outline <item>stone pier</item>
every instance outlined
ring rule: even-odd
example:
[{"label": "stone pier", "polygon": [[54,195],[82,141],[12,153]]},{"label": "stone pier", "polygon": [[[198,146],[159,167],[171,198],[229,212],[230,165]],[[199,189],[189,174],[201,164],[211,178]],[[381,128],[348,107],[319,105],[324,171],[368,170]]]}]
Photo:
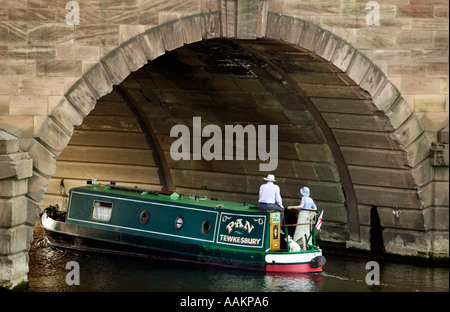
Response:
[{"label": "stone pier", "polygon": [[39,213],[39,206],[33,206],[35,209],[29,209],[28,201],[26,195],[28,191],[28,181],[32,174],[32,170],[33,160],[29,157],[28,153],[20,151],[18,139],[12,135],[0,130],[0,287],[8,289],[13,289],[27,285],[28,261],[28,252],[33,236],[33,228],[36,218]]}]

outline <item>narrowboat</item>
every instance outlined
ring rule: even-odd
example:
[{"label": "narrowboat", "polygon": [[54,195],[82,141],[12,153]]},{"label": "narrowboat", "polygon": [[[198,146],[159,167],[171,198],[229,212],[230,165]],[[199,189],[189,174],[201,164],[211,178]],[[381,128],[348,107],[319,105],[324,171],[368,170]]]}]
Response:
[{"label": "narrowboat", "polygon": [[311,273],[320,272],[326,261],[315,241],[315,226],[311,224],[311,231],[306,251],[290,251],[288,240],[285,250],[280,248],[282,235],[280,212],[260,211],[257,205],[182,195],[172,191],[155,191],[116,185],[113,181],[109,184],[89,183],[85,186],[73,188],[69,192],[67,212],[62,212],[51,206],[43,211],[40,221],[50,244],[58,247],[82,250],[90,250],[133,255],[148,256],[153,258],[186,261],[197,263],[270,272]]}]

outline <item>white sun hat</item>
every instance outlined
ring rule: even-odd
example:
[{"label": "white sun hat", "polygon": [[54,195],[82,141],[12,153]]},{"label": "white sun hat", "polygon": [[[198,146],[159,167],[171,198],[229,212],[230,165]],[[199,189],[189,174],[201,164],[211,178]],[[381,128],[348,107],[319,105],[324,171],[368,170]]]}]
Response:
[{"label": "white sun hat", "polygon": [[276,182],[275,177],[273,174],[268,174],[267,178],[264,178],[264,180],[274,182]]}]

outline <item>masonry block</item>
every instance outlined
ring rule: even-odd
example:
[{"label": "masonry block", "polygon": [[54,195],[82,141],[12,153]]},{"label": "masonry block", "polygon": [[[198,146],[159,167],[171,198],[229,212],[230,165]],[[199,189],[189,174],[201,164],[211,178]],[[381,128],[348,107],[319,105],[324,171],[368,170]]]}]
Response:
[{"label": "masonry block", "polygon": [[[341,203],[335,203],[322,201],[314,199],[315,202],[318,208],[318,210],[323,210],[324,212],[324,223],[327,222],[334,222],[343,224],[347,224],[348,222],[348,210],[345,204]],[[299,204],[298,202],[297,205]]]},{"label": "masonry block", "polygon": [[171,21],[160,26],[161,36],[164,47],[166,51],[171,51],[182,46],[184,42],[182,27],[181,22],[178,20],[174,21]]},{"label": "masonry block", "polygon": [[408,160],[409,165],[413,167],[417,166],[420,162],[428,158],[430,153],[430,145],[431,145],[430,141],[427,136],[426,133],[424,133],[418,137],[417,140],[412,143],[405,149]]},{"label": "masonry block", "polygon": [[92,91],[87,83],[84,79],[80,79],[66,94],[66,97],[70,102],[78,111],[83,117],[89,114],[89,113],[94,107],[96,103],[97,98],[97,94],[93,91]]},{"label": "masonry block", "polygon": [[341,203],[339,204],[345,203],[345,195],[343,191],[341,183],[323,182],[312,182],[314,181],[308,183],[308,187],[310,188],[311,192],[311,197],[318,201],[322,201],[336,203]]},{"label": "masonry block", "polygon": [[315,50],[316,53],[320,56],[329,61],[332,59],[335,49],[339,41],[339,40],[335,35],[328,31],[323,31]]},{"label": "masonry block", "polygon": [[46,144],[50,151],[57,156],[58,156],[68,143],[71,137],[50,118],[47,118],[43,125],[41,127],[37,136],[42,142]]},{"label": "masonry block", "polygon": [[152,60],[156,58],[165,53],[164,45],[162,40],[161,33],[159,28],[155,27],[143,34],[140,38],[141,43],[145,54],[148,60]]},{"label": "masonry block", "polygon": [[413,170],[411,170],[411,172],[414,178],[416,184],[420,187],[425,185],[428,184],[434,180],[435,176],[434,170],[433,169],[431,163],[427,162],[428,161],[423,161],[415,166]]},{"label": "masonry block", "polygon": [[36,225],[36,221],[39,219],[39,215],[41,211],[40,203],[35,201],[28,197],[26,197],[27,201],[27,206],[26,204],[27,210],[27,218],[25,224],[30,225],[28,226],[33,227]]},{"label": "masonry block", "polygon": [[355,193],[358,199],[358,204],[368,205],[372,205],[390,207],[396,206],[400,208],[421,208],[421,202],[416,190],[412,189],[406,189],[388,188],[376,186],[354,185]]},{"label": "masonry block", "polygon": [[[318,180],[318,176],[315,170],[313,162],[295,160],[294,159],[292,163],[294,174],[295,172],[295,176],[297,179],[306,180]],[[299,185],[296,191],[296,195],[300,194],[299,193],[300,186]]]},{"label": "masonry block", "polygon": [[291,17],[286,17],[284,20],[284,26],[281,30],[281,34],[280,35],[281,39],[287,42],[294,44],[298,44],[301,32],[305,23],[302,21],[298,19]]},{"label": "masonry block", "polygon": [[347,227],[342,225],[342,223],[330,222],[324,222],[320,232],[317,233],[317,239],[323,241],[341,243],[345,243],[348,239],[348,229]]},{"label": "masonry block", "polygon": [[75,77],[81,75],[82,71],[82,60],[36,60],[36,76],[51,77],[62,77],[71,76]]},{"label": "masonry block", "polygon": [[221,36],[220,19],[220,15],[218,14],[201,14],[202,36],[204,39],[208,39],[220,37]]},{"label": "masonry block", "polygon": [[147,63],[147,58],[139,40],[133,40],[122,47],[122,53],[124,57],[130,71],[133,72],[137,70],[143,66]]},{"label": "masonry block", "polygon": [[[24,225],[21,225],[8,228],[0,228],[0,255],[5,255],[17,253],[21,251],[25,251],[28,250],[27,245],[27,241],[31,241],[33,239],[29,237],[26,237],[30,235],[29,227]],[[32,237],[32,231],[31,234]]]},{"label": "masonry block", "polygon": [[299,38],[298,45],[310,51],[315,51],[315,49],[321,37],[323,30],[311,23],[307,23],[305,22],[304,24]]},{"label": "masonry block", "polygon": [[418,230],[424,230],[424,219],[422,210],[416,209],[407,209],[399,208],[394,205],[391,207],[377,207],[377,212],[379,216],[380,220],[380,224],[382,228],[398,228]]},{"label": "masonry block", "polygon": [[344,72],[346,72],[354,55],[356,51],[353,47],[342,40],[339,40],[334,51],[334,53],[331,59],[331,62],[341,70]]},{"label": "masonry block", "polygon": [[[379,167],[390,168],[409,168],[407,157],[406,153],[402,151],[390,150],[374,148],[358,147],[342,146],[341,150],[347,165],[355,165]],[[368,143],[372,143],[370,140]]]},{"label": "masonry block", "polygon": [[32,157],[33,161],[33,167],[45,176],[50,177],[55,173],[56,169],[56,156],[48,149],[36,140],[33,140],[29,147],[28,154]]},{"label": "masonry block", "polygon": [[362,226],[370,226],[371,222],[370,221],[370,213],[372,206],[370,205],[366,205],[358,204],[358,212],[359,224]]},{"label": "masonry block", "polygon": [[223,37],[236,37],[237,27],[236,28],[237,20],[237,5],[238,7],[237,1],[233,0],[225,0],[221,2],[221,28],[223,32]]},{"label": "masonry block", "polygon": [[381,131],[392,130],[388,128],[390,126],[385,120],[384,116],[372,115],[350,115],[330,113],[323,113],[322,115],[326,121],[328,125],[332,128],[340,128],[365,131]]},{"label": "masonry block", "polygon": [[107,72],[103,66],[101,62],[94,66],[84,75],[84,79],[91,85],[97,94],[99,99],[112,91],[113,82],[111,81],[109,76]]},{"label": "masonry block", "polygon": [[377,92],[380,88],[385,82],[386,81],[386,77],[384,75],[378,68],[371,64],[368,69],[360,84],[361,88],[366,91],[373,97],[375,96]]},{"label": "masonry block", "polygon": [[27,194],[27,196],[34,200],[38,202],[43,198],[48,185],[48,178],[43,176],[35,171],[33,171],[33,175],[29,180],[29,186]]},{"label": "masonry block", "polygon": [[351,62],[346,72],[349,76],[356,84],[360,84],[368,69],[370,65],[370,61],[368,60],[366,56],[359,52],[357,52]]},{"label": "masonry block", "polygon": [[326,141],[322,132],[320,128],[311,126],[291,125],[280,124],[278,127],[278,133],[279,138],[283,138],[284,141],[303,143],[315,143],[319,144],[327,142]]},{"label": "masonry block", "polygon": [[398,129],[411,115],[412,111],[406,102],[401,98],[386,111],[386,115],[390,122],[390,123],[394,129]]},{"label": "masonry block", "polygon": [[182,187],[191,187],[191,188],[231,192],[236,191],[236,189],[242,190],[244,194],[247,190],[247,179],[245,176],[233,174],[223,173],[213,173],[200,171],[184,170],[171,170],[172,176],[175,185]]},{"label": "masonry block", "polygon": [[385,228],[382,234],[386,252],[389,253],[400,255],[416,256],[420,253],[425,253],[426,254],[430,251],[431,247],[431,241],[427,234],[422,231],[403,230],[399,229]]},{"label": "masonry block", "polygon": [[[447,231],[448,234],[449,228],[449,221],[448,206],[444,206],[442,207],[437,207],[433,209],[432,214],[433,221],[432,224],[433,224],[432,229],[434,230]],[[443,183],[443,185],[437,187],[439,187],[439,188],[443,187],[447,187],[446,191],[447,193],[447,204],[448,202],[448,183]],[[439,193],[441,193],[442,189],[441,190],[440,188]],[[445,199],[445,196],[441,197]]]},{"label": "masonry block", "polygon": [[0,256],[0,288],[4,288],[10,290],[14,289],[17,286],[23,287],[23,284],[27,282],[28,264],[28,252],[20,252],[12,255],[8,255]]},{"label": "masonry block", "polygon": [[266,36],[269,38],[277,39],[281,39],[282,35],[284,31],[286,21],[286,17],[283,16],[278,14],[270,13],[268,14],[267,27],[267,32]]},{"label": "masonry block", "polygon": [[316,161],[330,162],[334,160],[331,150],[327,144],[312,144],[296,143],[295,146],[297,150],[298,155],[298,159]]},{"label": "masonry block", "polygon": [[[449,233],[448,229],[445,231],[436,231],[430,232],[432,248],[433,253],[441,253],[444,257],[449,254]],[[447,225],[448,223],[448,212],[447,214]]]},{"label": "masonry block", "polygon": [[442,129],[438,131],[438,141],[444,144],[449,144],[449,126],[447,126]]},{"label": "masonry block", "polygon": [[0,228],[4,228],[13,227],[21,224],[26,222],[27,218],[27,201],[25,196],[20,196],[11,198],[8,199],[0,198]]},{"label": "masonry block", "polygon": [[82,124],[83,118],[75,107],[65,98],[63,98],[51,113],[50,116],[52,116],[59,126],[64,129],[68,133],[73,133],[74,127]]},{"label": "masonry block", "polygon": [[423,132],[424,131],[422,126],[414,115],[411,115],[411,117],[403,123],[403,125],[396,130],[393,135],[394,135],[395,139],[404,147],[406,147],[419,137]]},{"label": "masonry block", "polygon": [[414,112],[441,112],[445,111],[446,103],[446,98],[444,94],[420,94],[414,95],[413,102]]},{"label": "masonry block", "polygon": [[180,23],[181,22],[183,34],[183,41],[187,44],[200,41],[202,40],[202,20],[200,16],[194,16],[196,17],[185,18],[181,19]]},{"label": "masonry block", "polygon": [[[8,143],[6,142],[0,143],[0,146],[3,145],[3,149],[7,149],[11,148],[11,143],[12,144],[20,144],[20,138],[32,137],[34,133],[34,128],[35,116],[17,116],[11,115],[9,116],[0,116],[0,120],[1,126],[3,130],[9,133],[13,133],[17,137],[19,142],[14,143],[14,140]],[[6,147],[9,145],[10,147]]]},{"label": "masonry block", "polygon": [[17,180],[13,179],[2,179],[4,180],[0,180],[0,197],[3,197],[8,198],[23,195],[27,193],[28,187],[28,180],[26,179]]},{"label": "masonry block", "polygon": [[257,20],[258,16],[259,0],[249,0],[245,1],[237,1],[237,32],[236,37],[240,39],[256,39],[256,34]]},{"label": "masonry block", "polygon": [[8,154],[17,152],[19,149],[19,140],[14,136],[0,129],[0,154]]},{"label": "masonry block", "polygon": [[115,85],[119,84],[130,74],[130,70],[126,61],[122,53],[122,49],[119,48],[111,52],[107,55],[101,60],[105,69],[109,76],[110,81]]},{"label": "masonry block", "polygon": [[320,181],[339,182],[341,181],[340,175],[336,165],[333,163],[329,163],[315,162],[313,166],[316,173]]},{"label": "masonry block", "polygon": [[0,155],[0,179],[12,178],[13,179],[23,179],[28,178],[31,174],[29,161],[33,161],[29,158],[27,153],[13,153],[15,154]]},{"label": "masonry block", "polygon": [[396,48],[396,32],[391,30],[392,29],[384,28],[364,27],[366,28],[359,28],[356,33],[356,48],[361,50],[372,49],[387,50]]},{"label": "masonry block", "polygon": [[382,87],[382,88],[378,94],[374,97],[373,101],[377,108],[381,111],[386,112],[397,100],[400,95],[400,93],[394,85],[389,81]]}]

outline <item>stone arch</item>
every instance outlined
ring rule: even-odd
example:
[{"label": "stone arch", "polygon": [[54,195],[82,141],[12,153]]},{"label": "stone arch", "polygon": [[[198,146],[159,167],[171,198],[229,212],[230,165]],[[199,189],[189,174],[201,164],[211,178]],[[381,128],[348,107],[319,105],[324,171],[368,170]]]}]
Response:
[{"label": "stone arch", "polygon": [[45,192],[48,178],[52,176],[56,169],[56,159],[69,141],[75,127],[81,124],[83,120],[95,106],[97,100],[111,91],[113,86],[121,83],[131,72],[135,71],[150,61],[165,53],[186,44],[220,36],[219,17],[217,11],[209,14],[199,14],[172,21],[153,28],[123,43],[116,49],[110,52],[88,71],[72,86],[42,125],[38,133],[28,147],[28,151],[34,160],[33,166],[34,170],[29,186],[28,197],[38,205]]},{"label": "stone arch", "polygon": [[[424,201],[432,193],[431,186],[433,170],[428,160],[428,148],[431,144],[423,127],[396,87],[370,59],[347,42],[332,33],[306,21],[289,16],[269,12],[267,19],[267,30],[265,36],[269,38],[277,39],[297,45],[315,53],[324,59],[329,61],[350,78],[354,84],[360,87],[366,92],[367,98],[371,100],[375,109],[375,115],[383,120],[385,130],[389,131],[392,141],[402,152],[401,158],[404,165],[407,169],[405,173],[394,172],[387,169],[382,179],[387,183],[374,186],[363,186],[364,182],[359,182],[364,174],[370,175],[372,165],[364,158],[355,163],[355,154],[348,150],[342,152],[346,164],[352,163],[358,166],[366,166],[367,171],[358,173],[354,170],[350,173],[357,203],[357,207],[349,207],[351,215],[353,209],[354,222],[358,219],[362,231],[361,236],[347,242],[347,246],[368,249],[367,240],[370,239],[368,231],[370,227],[370,206],[385,206],[379,210],[383,223],[396,228],[383,231],[387,242],[386,250],[393,253],[408,254],[415,254],[417,247],[427,253],[431,248],[430,241],[424,244],[423,237],[410,238],[411,246],[398,234],[413,224],[415,228],[425,232],[432,227],[430,219],[432,213],[427,208],[431,207],[433,203]],[[392,214],[398,210],[399,205],[406,209],[403,224],[399,224],[398,215]],[[396,182],[400,183],[399,189],[387,191]],[[325,117],[326,123],[332,128],[332,120]],[[368,142],[365,147],[370,148],[372,143]],[[340,135],[332,130],[334,136]],[[393,242],[397,239],[401,241],[400,243]]]},{"label": "stone arch", "polygon": [[[336,73],[346,74],[352,80],[348,83],[355,88],[359,87],[365,92],[361,96],[373,100],[374,110],[373,116],[388,133],[389,138],[383,141],[387,150],[394,147],[386,145],[393,144],[403,150],[404,166],[410,169],[392,174],[389,169],[379,172],[381,181],[395,179],[403,184],[405,190],[393,189],[389,197],[389,185],[377,185],[365,186],[364,176],[373,169],[373,165],[353,159],[356,153],[350,148],[342,150],[339,142],[345,141],[332,115],[320,110],[320,106],[327,103],[316,103],[310,99],[311,95],[300,86],[296,88],[309,102],[317,117],[323,120],[324,130],[329,132],[328,138],[334,141],[334,155],[341,158],[343,163],[354,163],[353,170],[349,172],[347,167],[341,169],[340,173],[346,180],[345,193],[356,200],[349,209],[350,238],[346,245],[367,249],[370,209],[373,205],[385,207],[381,217],[386,224],[398,225],[398,220],[392,217],[389,205],[410,209],[413,213],[405,212],[406,218],[420,224],[415,227],[427,231],[427,225],[421,210],[432,204],[423,202],[421,193],[430,191],[428,184],[432,179],[430,166],[423,160],[429,155],[423,155],[429,146],[424,130],[396,88],[372,62],[348,43],[331,33],[303,20],[283,15],[268,13],[266,19],[262,19],[256,27],[261,33],[261,37],[284,41],[308,50],[336,66]],[[29,146],[28,152],[33,159],[33,175],[29,180],[28,193],[30,211],[37,211],[46,189],[48,180],[56,170],[56,159],[69,141],[75,126],[79,125],[94,107],[97,100],[112,90],[112,86],[120,84],[128,75],[166,52],[194,42],[219,37],[228,32],[224,30],[218,12],[212,12],[187,17],[157,26],[127,41],[106,55],[70,88],[58,105],[50,114]],[[390,251],[404,253],[404,246],[392,245]],[[354,184],[357,179],[361,181],[356,190]],[[371,147],[361,143],[360,148]],[[285,78],[289,80],[289,74],[284,74]]]}]

